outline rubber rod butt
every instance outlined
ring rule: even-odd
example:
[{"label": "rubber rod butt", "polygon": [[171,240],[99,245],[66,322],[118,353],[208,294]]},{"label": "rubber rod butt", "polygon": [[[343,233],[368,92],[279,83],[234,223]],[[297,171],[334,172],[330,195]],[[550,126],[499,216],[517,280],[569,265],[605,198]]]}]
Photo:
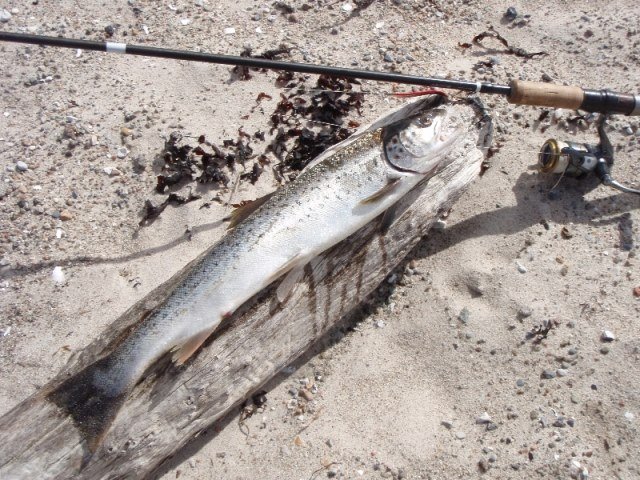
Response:
[{"label": "rubber rod butt", "polygon": [[638,107],[638,97],[630,94],[625,94],[604,90],[584,90],[585,97],[580,109],[592,112],[615,113],[630,115],[636,115],[640,114],[640,110]]}]

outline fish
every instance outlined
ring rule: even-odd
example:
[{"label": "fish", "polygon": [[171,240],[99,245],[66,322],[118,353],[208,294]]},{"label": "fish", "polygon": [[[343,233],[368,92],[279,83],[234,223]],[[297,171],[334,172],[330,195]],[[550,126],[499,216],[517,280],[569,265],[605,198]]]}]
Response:
[{"label": "fish", "polygon": [[466,123],[447,100],[438,95],[430,95],[408,104],[362,128],[346,140],[333,146],[310,163],[296,179],[263,198],[236,210],[227,219],[230,227],[226,235],[200,258],[160,304],[120,338],[103,356],[47,393],[47,399],[70,415],[83,436],[89,451],[93,453],[102,442],[119,410],[134,388],[157,362],[169,355],[176,365],[183,365],[217,329],[220,324],[257,293],[282,278],[276,290],[277,301],[283,306],[304,275],[304,268],[321,254],[377,218],[388,224],[394,220],[394,207],[399,200],[448,165],[447,155],[455,145]]}]

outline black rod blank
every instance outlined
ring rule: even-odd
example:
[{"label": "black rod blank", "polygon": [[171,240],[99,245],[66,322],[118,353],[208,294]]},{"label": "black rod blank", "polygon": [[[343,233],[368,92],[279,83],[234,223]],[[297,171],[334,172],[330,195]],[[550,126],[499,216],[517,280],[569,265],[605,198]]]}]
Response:
[{"label": "black rod blank", "polygon": [[258,68],[342,77],[423,86],[436,87],[483,93],[509,95],[511,90],[509,86],[488,83],[425,77],[396,73],[365,70],[299,63],[256,58],[205,53],[111,42],[103,42],[26,34],[0,31],[0,41],[5,41],[21,43],[127,54],[152,57]]},{"label": "black rod blank", "polygon": [[604,90],[587,90],[577,87],[514,80],[508,85],[499,85],[491,83],[418,76],[414,75],[289,62],[257,58],[196,52],[113,42],[103,42],[26,34],[0,31],[0,41],[4,41],[69,48],[90,50],[162,58],[277,70],[351,78],[420,86],[452,89],[478,93],[505,95],[510,103],[563,108],[579,109],[591,112],[620,113],[627,115],[640,115],[640,95],[625,94]]}]

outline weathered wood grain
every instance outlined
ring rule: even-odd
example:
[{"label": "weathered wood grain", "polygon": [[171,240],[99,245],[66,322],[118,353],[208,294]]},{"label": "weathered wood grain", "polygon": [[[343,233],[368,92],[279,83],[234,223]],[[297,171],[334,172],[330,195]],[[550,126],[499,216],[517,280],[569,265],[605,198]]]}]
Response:
[{"label": "weathered wood grain", "polygon": [[[231,318],[193,360],[180,369],[167,365],[152,372],[136,388],[119,413],[103,443],[91,458],[73,421],[45,398],[45,394],[67,377],[101,356],[108,345],[164,296],[169,285],[161,286],[117,320],[57,377],[37,393],[0,418],[0,478],[62,478],[103,479],[143,477],[205,429],[236,406],[296,358],[365,298],[406,255],[428,230],[440,212],[446,211],[459,197],[470,182],[478,175],[483,155],[476,143],[485,136],[479,123],[466,134],[452,155],[455,159],[450,166],[402,201],[406,210],[383,236],[378,222],[374,222],[323,254],[320,259],[307,268],[305,278],[283,306],[277,305],[273,286],[260,293]],[[460,105],[467,111],[470,126],[479,118],[471,107]]]}]

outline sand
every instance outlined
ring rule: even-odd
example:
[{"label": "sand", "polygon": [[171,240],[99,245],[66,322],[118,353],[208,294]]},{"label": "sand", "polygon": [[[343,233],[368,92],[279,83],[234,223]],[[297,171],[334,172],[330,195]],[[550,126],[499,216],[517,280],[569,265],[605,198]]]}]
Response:
[{"label": "sand", "polygon": [[[355,314],[343,331],[321,344],[268,385],[266,405],[241,425],[234,414],[166,462],[154,478],[211,479],[408,478],[638,478],[640,395],[640,300],[632,292],[640,283],[637,254],[640,199],[584,180],[541,175],[534,168],[538,148],[548,138],[597,143],[594,123],[574,121],[575,111],[553,112],[540,121],[541,108],[510,106],[503,98],[482,97],[496,121],[495,151],[487,171],[456,205],[440,229],[426,237],[365,308]],[[170,131],[217,140],[237,137],[237,130],[266,130],[280,91],[274,84],[276,74],[255,74],[250,81],[234,81],[227,67],[3,43],[0,142],[0,415],[5,413],[56,375],[70,359],[129,307],[225,233],[219,221],[230,208],[215,202],[207,210],[201,204],[217,195],[227,200],[229,191],[199,186],[202,200],[167,209],[150,227],[138,227],[145,199],[162,200],[154,191],[157,158]],[[284,2],[296,11],[287,15],[273,3],[193,1],[61,2],[1,2],[11,16],[1,29],[102,40],[107,25],[116,25],[112,40],[239,55],[247,43],[258,53],[283,43],[293,47],[292,60],[508,83],[512,79],[542,80],[635,93],[639,91],[637,2],[576,1],[572,2],[379,1],[351,16],[347,2]],[[615,177],[638,188],[638,120],[620,116],[610,119],[608,130],[616,151]],[[389,97],[390,85],[366,83],[365,109],[355,120],[364,124],[401,101]],[[549,53],[529,60],[506,54],[499,43],[485,40],[486,47],[460,48],[492,24],[514,47]],[[233,198],[250,199],[277,187],[271,175],[263,175],[255,186],[243,182]],[[552,326],[545,339],[527,335],[544,324]],[[60,265],[67,281],[56,285],[50,274]],[[274,97],[251,112],[260,91]],[[520,15],[513,23],[502,17],[512,4]],[[296,397],[305,384],[313,391],[308,401]],[[614,341],[603,341],[603,331],[613,332]],[[26,162],[28,170],[19,172],[17,161]],[[135,174],[135,159],[146,168]]]}]

